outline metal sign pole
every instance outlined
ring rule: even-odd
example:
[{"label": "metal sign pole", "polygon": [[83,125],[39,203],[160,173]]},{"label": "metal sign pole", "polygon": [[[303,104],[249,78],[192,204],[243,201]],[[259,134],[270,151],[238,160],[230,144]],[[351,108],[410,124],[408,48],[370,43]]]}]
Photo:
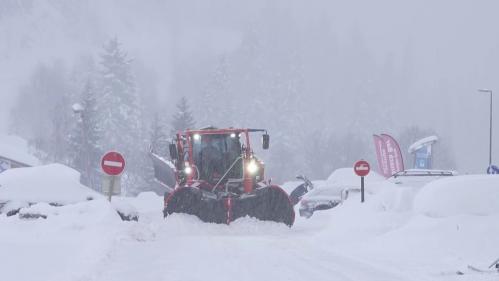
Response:
[{"label": "metal sign pole", "polygon": [[362,204],[365,200],[364,199],[364,176],[362,176],[361,179],[361,202]]},{"label": "metal sign pole", "polygon": [[370,171],[370,166],[368,162],[364,160],[358,160],[354,165],[354,170],[355,174],[361,178],[361,203],[365,202],[364,177],[368,175]]},{"label": "metal sign pole", "polygon": [[489,166],[493,165],[492,164],[492,120],[493,122],[492,113],[492,102],[493,100],[492,95],[492,91],[490,91],[490,120],[489,127],[490,125],[489,142]]},{"label": "metal sign pole", "polygon": [[117,176],[111,176],[109,190],[108,198],[109,202],[111,202],[112,196],[114,190],[115,178]]}]

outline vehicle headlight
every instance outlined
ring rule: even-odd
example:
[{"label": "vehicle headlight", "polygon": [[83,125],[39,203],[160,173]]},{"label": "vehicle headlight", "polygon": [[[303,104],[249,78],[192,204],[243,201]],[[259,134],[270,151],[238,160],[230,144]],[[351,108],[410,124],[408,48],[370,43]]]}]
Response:
[{"label": "vehicle headlight", "polygon": [[250,160],[247,166],[247,171],[251,174],[256,174],[254,173],[258,172],[259,168],[255,160]]},{"label": "vehicle headlight", "polygon": [[186,166],[184,169],[184,173],[188,175],[189,175],[191,174],[193,170],[191,166]]}]

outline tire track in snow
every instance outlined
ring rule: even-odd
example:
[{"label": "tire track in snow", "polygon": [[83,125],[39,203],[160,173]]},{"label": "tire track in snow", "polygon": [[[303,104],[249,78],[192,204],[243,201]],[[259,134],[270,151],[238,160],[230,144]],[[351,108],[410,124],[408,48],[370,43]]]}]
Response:
[{"label": "tire track in snow", "polygon": [[162,220],[154,221],[147,225],[138,225],[134,227],[145,227],[151,230],[150,239],[137,240],[132,238],[121,241],[108,260],[91,280],[119,281],[136,280],[150,281],[167,280],[171,281],[180,280],[236,280],[240,281],[261,280],[339,280],[353,281],[372,280],[394,281],[410,280],[399,274],[341,255],[315,242],[313,236],[272,223],[260,222],[249,219],[234,224],[230,226],[206,224],[185,216],[180,216],[167,222]]}]

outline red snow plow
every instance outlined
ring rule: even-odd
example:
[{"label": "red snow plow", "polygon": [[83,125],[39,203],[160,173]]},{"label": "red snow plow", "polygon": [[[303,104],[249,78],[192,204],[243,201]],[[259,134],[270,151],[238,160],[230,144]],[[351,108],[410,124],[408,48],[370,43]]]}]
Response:
[{"label": "red snow plow", "polygon": [[[176,185],[173,191],[165,196],[164,207],[164,217],[174,213],[184,213],[194,215],[206,222],[221,223],[227,224],[241,217],[249,216],[260,220],[280,222],[290,226],[294,223],[295,213],[287,193],[278,186],[272,185],[264,179],[264,165],[254,154],[250,144],[250,133],[262,133],[262,149],[269,149],[269,136],[264,129],[218,129],[210,127],[198,130],[188,130],[177,134],[174,142],[170,144],[169,149],[175,172]],[[160,174],[159,167],[155,164],[156,174]]]}]

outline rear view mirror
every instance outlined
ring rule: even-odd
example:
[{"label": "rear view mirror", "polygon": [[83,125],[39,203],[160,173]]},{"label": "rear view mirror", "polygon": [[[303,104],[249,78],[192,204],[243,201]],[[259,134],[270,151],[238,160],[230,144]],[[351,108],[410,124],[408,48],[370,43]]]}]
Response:
[{"label": "rear view mirror", "polygon": [[264,134],[263,136],[262,134],[262,148],[265,150],[269,148],[270,142],[270,136],[268,134]]},{"label": "rear view mirror", "polygon": [[175,144],[174,143],[170,143],[172,144],[169,144],[169,151],[171,159],[176,160],[177,160],[178,156],[177,148]]}]

